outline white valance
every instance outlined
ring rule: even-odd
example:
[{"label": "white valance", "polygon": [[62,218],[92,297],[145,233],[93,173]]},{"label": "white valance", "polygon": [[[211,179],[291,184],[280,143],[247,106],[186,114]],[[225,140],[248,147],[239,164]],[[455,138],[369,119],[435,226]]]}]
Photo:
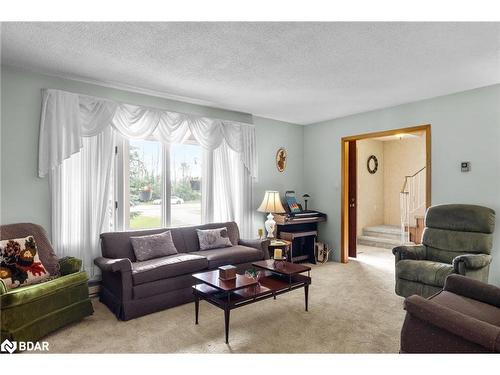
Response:
[{"label": "white valance", "polygon": [[164,143],[182,143],[191,134],[202,147],[209,150],[215,150],[225,140],[229,147],[240,154],[241,160],[252,178],[257,178],[257,159],[255,137],[255,129],[253,125],[180,113],[111,101],[106,99],[51,89],[42,89],[43,97],[40,130],[39,159],[39,177],[44,177],[50,171],[74,154],[79,152],[82,147],[82,137],[90,137],[101,133],[110,126],[127,138],[154,139]]}]

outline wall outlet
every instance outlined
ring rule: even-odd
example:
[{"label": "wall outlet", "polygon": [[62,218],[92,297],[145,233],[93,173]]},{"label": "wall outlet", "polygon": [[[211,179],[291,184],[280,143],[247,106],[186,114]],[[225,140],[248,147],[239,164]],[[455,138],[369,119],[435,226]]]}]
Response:
[{"label": "wall outlet", "polygon": [[468,172],[472,169],[471,168],[470,162],[466,161],[468,162],[461,162],[461,172]]}]

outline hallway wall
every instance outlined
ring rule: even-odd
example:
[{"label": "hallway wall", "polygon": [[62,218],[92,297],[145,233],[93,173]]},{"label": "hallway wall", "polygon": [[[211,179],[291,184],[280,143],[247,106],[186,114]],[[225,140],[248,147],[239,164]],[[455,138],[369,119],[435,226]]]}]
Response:
[{"label": "hallway wall", "polygon": [[[320,240],[327,243],[335,249],[334,256],[335,260],[340,261],[341,199],[341,138],[359,134],[431,123],[432,153],[432,204],[463,203],[483,205],[500,212],[500,84],[477,89],[344,117],[305,126],[304,135],[304,189],[315,199],[311,199],[311,208],[325,212],[328,216],[328,221],[320,225],[319,232]],[[490,282],[500,286],[500,230],[496,229],[494,237],[493,261],[490,270]],[[472,170],[468,173],[462,173],[460,169],[460,161],[471,161]]]},{"label": "hallway wall", "polygon": [[[387,141],[383,142],[384,162],[384,214],[384,223],[388,225],[400,225],[400,192],[403,185],[405,176],[412,175],[426,165],[426,154],[425,133],[417,137],[408,137],[397,140]],[[425,205],[420,213],[422,215],[425,211]],[[425,173],[423,184],[425,189]]]},{"label": "hallway wall", "polygon": [[[377,140],[365,139],[356,142],[357,150],[357,236],[361,235],[364,227],[383,224],[384,220],[384,157],[383,142]],[[375,155],[378,160],[378,171],[374,174],[370,174],[367,168],[367,161],[370,155]]]}]

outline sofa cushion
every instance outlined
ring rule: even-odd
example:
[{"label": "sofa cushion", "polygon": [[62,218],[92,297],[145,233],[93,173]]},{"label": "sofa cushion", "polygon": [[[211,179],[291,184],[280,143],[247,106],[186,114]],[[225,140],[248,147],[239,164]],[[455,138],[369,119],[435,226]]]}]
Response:
[{"label": "sofa cushion", "polygon": [[468,316],[491,324],[500,328],[500,310],[498,307],[453,293],[446,291],[442,291],[431,298],[432,301]]},{"label": "sofa cushion", "polygon": [[[0,302],[2,313],[8,308],[26,304],[55,295],[61,291],[68,290],[72,287],[77,285],[84,284],[86,288],[87,298],[88,296],[88,291],[87,284],[88,278],[85,272],[82,271],[65,276],[62,276],[39,284],[31,285],[14,289],[0,296]],[[66,304],[61,301],[63,307]]]},{"label": "sofa cushion", "polygon": [[59,264],[58,259],[47,237],[45,230],[40,225],[29,223],[16,223],[14,224],[9,224],[0,226],[0,240],[33,236],[37,245],[38,254],[41,261],[47,271],[54,276],[59,274]]},{"label": "sofa cushion", "polygon": [[40,283],[50,277],[49,273],[45,268],[39,258],[38,253],[37,245],[33,236],[28,236],[24,238],[9,239],[0,241],[0,282],[2,282],[7,290],[32,284]]},{"label": "sofa cushion", "polygon": [[162,233],[143,236],[136,236],[130,237],[135,256],[138,261],[144,261],[161,257],[177,254],[178,252],[175,246],[172,238],[171,231],[168,230]]},{"label": "sofa cushion", "polygon": [[200,250],[205,250],[221,248],[226,247],[231,247],[232,244],[228,236],[228,231],[226,227],[210,229],[203,230],[199,229],[196,230],[199,241],[199,246]]},{"label": "sofa cushion", "polygon": [[234,222],[226,222],[224,223],[213,223],[201,225],[200,226],[176,228],[176,230],[181,231],[183,236],[186,252],[195,252],[200,250],[198,235],[196,230],[199,229],[204,230],[209,229],[213,229],[225,227],[228,231],[228,237],[232,244],[233,245],[237,245],[239,241],[239,232],[238,225]]},{"label": "sofa cushion", "polygon": [[463,232],[476,232],[492,234],[495,227],[495,211],[489,208],[475,205],[459,204],[444,204],[431,207],[427,210],[425,218],[425,225],[426,227]]},{"label": "sofa cushion", "polygon": [[[159,229],[136,230],[132,231],[103,233],[100,235],[101,241],[102,256],[110,259],[128,258],[131,262],[135,262],[136,258],[131,244],[130,237],[157,234],[165,232],[166,228],[157,228]],[[187,227],[170,228],[172,238],[178,253],[183,253],[188,252],[199,251],[199,242],[196,229],[210,229],[226,227],[228,231],[228,237],[233,245],[237,245],[239,241],[239,231],[236,222],[226,222],[224,223],[213,223],[195,226]],[[38,242],[36,235],[35,240]]]},{"label": "sofa cushion", "polygon": [[444,286],[444,282],[447,276],[454,273],[454,269],[452,265],[438,262],[419,260],[402,260],[396,263],[396,277],[402,279],[440,287]]},{"label": "sofa cushion", "polygon": [[493,246],[493,235],[489,234],[472,232],[463,232],[431,228],[425,228],[422,237],[422,243],[426,246],[458,253],[484,253],[489,254]]},{"label": "sofa cushion", "polygon": [[206,250],[189,253],[192,254],[202,255],[208,259],[208,269],[214,269],[220,266],[230,264],[234,265],[261,260],[264,258],[262,250],[239,245],[235,246],[217,249]]},{"label": "sofa cushion", "polygon": [[192,254],[178,254],[154,259],[141,262],[132,262],[132,276],[134,285],[138,285],[154,281],[190,273],[194,273],[207,268],[208,262],[204,256]]}]

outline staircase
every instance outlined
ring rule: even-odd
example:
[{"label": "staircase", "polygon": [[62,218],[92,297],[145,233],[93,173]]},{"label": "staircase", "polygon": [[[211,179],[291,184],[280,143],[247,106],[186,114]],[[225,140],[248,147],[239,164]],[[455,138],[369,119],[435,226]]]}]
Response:
[{"label": "staircase", "polygon": [[419,215],[415,215],[415,224],[414,226],[410,226],[408,227],[409,237],[410,241],[416,244],[420,244],[421,242],[423,232],[424,228],[424,216]]},{"label": "staircase", "polygon": [[[419,223],[423,228],[423,216],[419,215],[425,211],[426,195],[425,173],[426,167],[423,167],[411,176],[405,176],[402,188],[400,194],[400,220],[401,224],[400,231],[400,243],[403,244],[409,242],[413,227],[414,238],[419,236],[415,231],[419,227]],[[417,221],[421,219],[420,223]]]},{"label": "staircase", "polygon": [[365,227],[363,230],[362,235],[358,237],[357,241],[358,245],[362,245],[383,248],[391,249],[397,246],[401,245],[401,237],[402,239],[401,229],[399,226],[389,225],[376,225],[378,226]]}]

